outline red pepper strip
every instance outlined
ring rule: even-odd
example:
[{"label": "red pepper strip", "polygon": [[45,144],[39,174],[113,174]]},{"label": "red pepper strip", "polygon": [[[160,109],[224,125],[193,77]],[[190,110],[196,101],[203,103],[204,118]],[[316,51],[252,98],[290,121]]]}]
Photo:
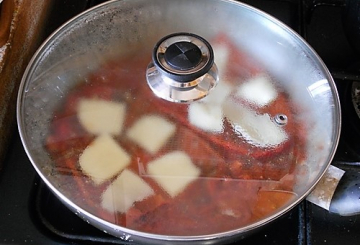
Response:
[{"label": "red pepper strip", "polygon": [[218,177],[229,176],[228,167],[223,155],[221,151],[218,151],[209,144],[209,142],[193,132],[193,130],[183,126],[178,126],[178,133],[175,141],[177,145],[174,146],[174,149],[178,149],[183,151],[187,153],[191,158],[194,164],[198,166],[201,170],[201,176],[210,177]]},{"label": "red pepper strip", "polygon": [[255,204],[257,196],[257,191],[261,186],[261,182],[256,180],[227,179],[225,178],[221,180],[213,180],[208,182],[208,187],[211,191],[212,201],[217,208],[216,218],[217,222],[223,222],[224,226],[231,225],[226,223],[230,221],[234,227],[227,227],[233,229],[249,223],[252,219],[252,215],[251,208]]},{"label": "red pepper strip", "polygon": [[72,201],[76,204],[82,207],[86,204],[85,208],[93,209],[91,208],[95,206],[96,202],[93,197],[89,191],[89,187],[85,183],[85,179],[89,179],[76,168],[77,157],[72,156],[70,157],[58,158],[54,161],[60,166],[64,166],[62,168],[62,173],[57,173],[57,178],[59,181],[60,188],[63,193]]},{"label": "red pepper strip", "polygon": [[[136,219],[130,224],[130,228],[146,232],[171,235],[191,235],[206,234],[208,229],[213,226],[211,222],[213,220],[212,215],[212,208],[213,206],[204,187],[201,179],[198,179],[187,187],[186,191],[181,193],[173,199],[169,199],[169,202],[164,202],[155,209],[150,212],[145,213]],[[145,200],[142,205],[146,204],[147,200]]]},{"label": "red pepper strip", "polygon": [[142,201],[137,202],[126,212],[125,217],[124,223],[120,223],[120,225],[126,226],[126,227],[138,230],[143,230],[143,228],[139,226],[139,220],[144,220],[146,216],[150,213],[154,212],[154,210],[158,209],[165,205],[169,205],[169,199],[164,198],[164,196],[155,194],[155,195],[149,197]]},{"label": "red pepper strip", "polygon": [[78,205],[85,208],[85,209],[94,211],[95,204],[100,202],[96,198],[101,192],[92,193],[92,191],[96,191],[91,184],[91,180],[83,174],[78,163],[79,156],[90,142],[93,140],[94,136],[87,134],[83,130],[78,123],[75,116],[62,116],[64,115],[68,115],[66,110],[63,114],[58,114],[52,123],[50,131],[51,132],[46,141],[46,147],[55,163],[54,169],[59,170],[56,174],[58,181],[62,191],[67,194],[68,197]]},{"label": "red pepper strip", "polygon": [[118,214],[112,214],[104,210],[100,206],[101,200],[101,196],[103,192],[112,181],[108,181],[98,186],[94,186],[93,182],[89,177],[84,175],[78,165],[78,155],[74,155],[70,157],[65,157],[56,159],[55,161],[58,167],[56,168],[58,171],[61,165],[61,171],[56,172],[60,190],[75,204],[87,211],[99,217],[109,221],[114,221],[119,219]]},{"label": "red pepper strip", "polygon": [[278,191],[274,190],[275,191],[259,191],[257,195],[257,200],[256,204],[252,207],[252,211],[255,218],[255,219],[259,219],[267,216],[273,213],[280,208],[287,204],[291,200],[295,197],[295,194],[291,192],[282,191]]}]

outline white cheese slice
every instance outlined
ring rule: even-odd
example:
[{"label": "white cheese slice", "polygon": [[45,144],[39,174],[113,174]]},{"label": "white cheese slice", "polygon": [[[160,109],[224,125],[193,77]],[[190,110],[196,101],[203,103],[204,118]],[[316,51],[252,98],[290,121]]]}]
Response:
[{"label": "white cheese slice", "polygon": [[288,137],[287,134],[282,127],[275,123],[268,114],[258,114],[242,105],[230,100],[228,100],[224,105],[224,115],[229,121],[232,125],[236,133],[243,137],[250,143],[262,147],[272,147],[278,145],[287,140]]},{"label": "white cheese slice", "polygon": [[164,118],[156,115],[145,115],[135,122],[130,129],[126,133],[127,137],[150,153],[154,154],[162,148],[173,135],[176,130],[176,126],[172,123],[168,121]]},{"label": "white cheese slice", "polygon": [[105,134],[97,137],[83,152],[79,159],[79,163],[83,172],[87,175],[93,180],[95,184],[100,184],[116,175],[117,174],[130,164],[131,158],[126,151],[121,148],[118,144],[110,135]]},{"label": "white cheese slice", "polygon": [[232,92],[233,88],[229,83],[224,80],[220,80],[219,82],[213,90],[211,90],[209,94],[200,101],[206,103],[216,104],[220,105],[221,104],[227,99],[228,95]]},{"label": "white cheese slice", "polygon": [[251,103],[260,107],[266,106],[270,103],[275,100],[278,94],[276,89],[274,85],[269,77],[263,74],[254,77],[240,85],[236,91],[235,95]]},{"label": "white cheese slice", "polygon": [[230,52],[229,48],[226,45],[222,44],[213,44],[212,46],[214,54],[214,62],[216,65],[217,66],[220,78],[223,78],[223,74],[224,75],[228,65],[229,56]]},{"label": "white cheese slice", "polygon": [[185,152],[179,151],[174,151],[163,156],[148,163],[147,167],[147,171],[148,175],[154,179],[171,197],[174,197],[180,193],[193,181],[200,175],[200,171],[192,162],[189,156]]},{"label": "white cheese slice", "polygon": [[214,104],[198,102],[194,102],[189,105],[188,109],[189,111],[188,112],[189,122],[193,125],[205,131],[214,133],[218,133],[223,131],[223,116],[222,107],[223,106]]},{"label": "white cheese slice", "polygon": [[118,212],[123,213],[127,212],[132,205],[136,202],[141,201],[154,194],[153,189],[140,177],[136,174],[129,170],[125,169],[104,192],[102,196],[101,206],[110,212],[114,213]]},{"label": "white cheese slice", "polygon": [[119,135],[122,131],[125,115],[126,107],[124,103],[114,102],[104,100],[96,99],[84,99],[80,100],[77,108],[78,116],[80,122],[83,127],[89,132],[96,135],[108,133],[107,134]]}]

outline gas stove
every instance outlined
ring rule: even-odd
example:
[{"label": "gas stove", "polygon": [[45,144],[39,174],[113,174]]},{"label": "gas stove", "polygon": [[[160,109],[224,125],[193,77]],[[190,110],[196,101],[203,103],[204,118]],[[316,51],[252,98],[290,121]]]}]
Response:
[{"label": "gas stove", "polygon": [[[360,122],[355,94],[360,93],[356,86],[360,79],[360,55],[350,43],[351,36],[347,35],[344,29],[344,16],[345,0],[244,0],[243,2],[260,9],[279,19],[302,36],[319,55],[330,70],[338,89],[342,108],[342,132],[338,149],[332,164],[346,170],[357,171],[360,167]],[[113,237],[89,225],[65,207],[49,190],[37,175],[26,155],[17,132],[14,132],[7,156],[0,174],[0,244],[128,244],[122,240]],[[289,212],[252,234],[230,244],[242,244],[313,245],[322,244],[333,245],[344,244],[351,245],[359,244],[360,234],[360,216],[356,215],[345,217],[330,213],[304,200]],[[64,22],[79,13],[105,0],[56,0],[48,22],[44,28],[48,35]]]}]

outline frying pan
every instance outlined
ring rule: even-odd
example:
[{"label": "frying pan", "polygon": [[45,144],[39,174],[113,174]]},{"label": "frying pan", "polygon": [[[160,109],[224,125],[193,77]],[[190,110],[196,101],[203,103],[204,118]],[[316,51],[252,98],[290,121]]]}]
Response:
[{"label": "frying pan", "polygon": [[[83,13],[66,23],[47,39],[34,56],[27,68],[19,90],[17,115],[20,134],[26,151],[36,171],[60,200],[79,216],[100,229],[124,240],[137,243],[162,244],[188,242],[202,244],[224,243],[248,235],[290,210],[307,196],[325,173],[332,159],[338,143],[340,131],[340,105],[335,85],[329,71],[315,52],[299,35],[271,16],[250,6],[230,0],[187,1],[143,0],[108,1]],[[214,66],[206,65],[207,70],[200,73],[200,78],[192,77],[175,83],[164,75],[171,73],[172,80],[184,71],[165,71],[158,64],[166,56],[153,50],[165,43],[165,49],[169,48],[168,38],[180,34],[180,45],[190,43],[202,60],[204,43],[209,43],[207,54],[214,54]],[[147,84],[155,73],[174,94],[183,94],[196,87],[205,94],[168,101]],[[204,123],[204,105],[214,109],[212,102],[220,109],[220,128]],[[86,108],[99,107],[100,113],[120,115],[117,119],[99,121],[99,116],[88,120]],[[113,172],[112,154],[106,154],[116,140],[123,148],[114,150],[124,165]],[[111,165],[99,167],[91,161],[99,155],[89,148],[97,148],[106,153],[101,156]],[[171,175],[176,176],[185,187],[177,188],[165,180]],[[248,208],[242,210],[253,210],[252,203],[256,203],[257,213],[237,211],[238,203]],[[134,126],[141,115],[145,122],[140,134]],[[158,140],[170,137],[174,138],[164,149]],[[274,196],[287,197],[278,205],[272,206]],[[187,34],[204,42],[195,47]],[[84,125],[93,122],[97,123],[95,131]],[[133,187],[137,189],[124,198],[123,193]],[[84,112],[84,123],[79,125],[79,114]],[[222,196],[224,186],[233,191]],[[130,205],[116,199],[132,199]],[[287,101],[279,112],[280,99]],[[172,207],[176,207],[177,216],[171,216]],[[201,82],[210,77],[210,82],[203,86]],[[112,126],[124,133],[109,131]],[[229,158],[232,166],[240,167],[237,173],[229,164]],[[115,190],[115,183],[121,182],[121,188]],[[245,88],[241,84],[250,84],[250,92]],[[187,111],[194,121],[183,116]],[[220,228],[212,230],[218,220]],[[206,232],[198,227],[210,227]],[[254,90],[254,82],[261,87]],[[179,200],[189,200],[181,205]],[[194,209],[194,205],[200,205],[200,209]],[[87,97],[90,90],[93,97]],[[106,101],[110,97],[116,101]],[[215,149],[216,154],[208,149]]]}]

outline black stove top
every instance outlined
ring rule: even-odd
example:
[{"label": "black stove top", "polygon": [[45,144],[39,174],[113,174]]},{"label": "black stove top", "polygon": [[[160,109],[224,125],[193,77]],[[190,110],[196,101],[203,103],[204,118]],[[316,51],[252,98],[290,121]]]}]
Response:
[{"label": "black stove top", "polygon": [[[113,237],[89,225],[65,207],[49,190],[37,175],[26,155],[17,132],[15,132],[3,169],[0,173],[0,244],[127,244],[121,240]],[[344,8],[346,0],[245,0],[244,2],[260,9],[276,17],[300,34],[315,50],[320,56],[328,67],[334,78],[339,92],[343,115],[343,126],[340,142],[333,164],[345,169],[358,170],[360,162],[360,121],[356,114],[351,101],[351,83],[360,80],[360,54],[356,52],[350,44],[344,28]],[[255,233],[239,241],[234,241],[233,244],[241,244],[314,245],[321,244],[334,245],[343,244],[352,245],[359,244],[360,234],[360,216],[343,217],[336,214],[332,214],[304,200],[294,209]],[[56,0],[56,5],[46,28],[46,32],[50,34],[57,27],[76,14],[103,1],[95,0]],[[359,133],[357,138],[354,132]]]}]

